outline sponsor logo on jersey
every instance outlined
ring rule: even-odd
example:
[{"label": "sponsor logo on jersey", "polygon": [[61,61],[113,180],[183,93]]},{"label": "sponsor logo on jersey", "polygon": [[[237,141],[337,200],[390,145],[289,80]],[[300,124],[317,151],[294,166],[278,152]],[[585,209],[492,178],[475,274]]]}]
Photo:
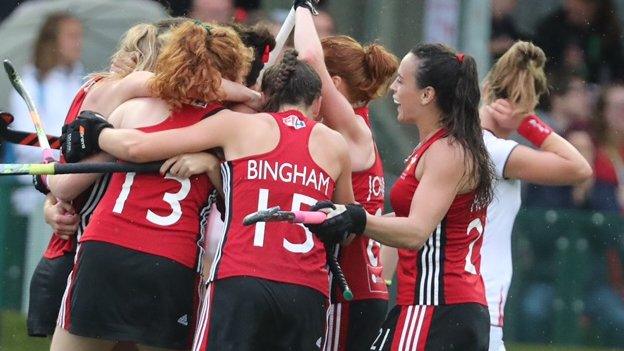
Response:
[{"label": "sponsor logo on jersey", "polygon": [[186,326],[188,326],[188,315],[186,314],[182,316],[176,321],[180,324]]},{"label": "sponsor logo on jersey", "polygon": [[283,118],[283,123],[288,126],[294,128],[295,130],[303,128],[306,126],[305,122],[299,119],[298,116],[294,115],[290,115],[288,116]]}]

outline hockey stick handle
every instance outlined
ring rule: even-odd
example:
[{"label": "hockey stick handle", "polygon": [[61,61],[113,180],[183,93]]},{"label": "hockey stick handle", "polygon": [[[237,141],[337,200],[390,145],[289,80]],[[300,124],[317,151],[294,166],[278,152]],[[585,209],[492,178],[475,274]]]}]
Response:
[{"label": "hockey stick handle", "polygon": [[267,68],[273,65],[277,60],[287,40],[295,25],[295,12],[294,8],[291,8],[280,29],[278,33],[275,38],[276,44],[273,50],[269,53],[269,57],[268,61],[264,66],[260,72],[257,79],[257,83],[261,83],[263,75]]},{"label": "hockey stick handle", "polygon": [[29,111],[31,118],[33,122],[40,145],[43,150],[43,158],[45,162],[53,162],[54,160],[50,146],[46,137],[41,119],[33,101],[23,84],[19,74],[15,69],[12,63],[8,60],[3,60],[4,68],[9,78],[11,84],[25,102]]},{"label": "hockey stick handle", "polygon": [[339,263],[336,256],[330,252],[327,253],[328,259],[328,265],[331,272],[333,276],[333,279],[337,282],[340,287],[342,291],[343,298],[348,301],[352,300],[354,296],[349,286],[345,276]]},{"label": "hockey stick handle", "polygon": [[[3,131],[0,130],[0,142],[4,140],[15,144],[31,146],[40,147],[39,141],[35,133],[14,130],[10,129],[7,129]],[[61,144],[59,137],[50,135],[46,135],[48,141],[52,149],[59,149]]]},{"label": "hockey stick handle", "polygon": [[59,163],[37,164],[0,164],[0,176],[5,175],[46,175],[65,174],[88,173],[122,173],[126,172],[147,173],[157,173],[162,165],[162,162],[157,162],[140,164],[128,163],[105,162],[103,163]]},{"label": "hockey stick handle", "polygon": [[325,221],[327,217],[325,213],[317,211],[292,211],[294,215],[293,223],[314,224],[319,224]]}]

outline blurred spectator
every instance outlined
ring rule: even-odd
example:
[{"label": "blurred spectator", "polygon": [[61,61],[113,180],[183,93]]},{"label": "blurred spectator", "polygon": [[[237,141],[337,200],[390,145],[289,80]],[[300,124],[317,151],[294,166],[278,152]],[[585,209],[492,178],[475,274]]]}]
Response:
[{"label": "blurred spectator", "polygon": [[[83,28],[81,22],[70,13],[52,13],[44,20],[34,44],[31,62],[21,69],[22,81],[37,107],[47,132],[59,135],[68,110],[76,92],[80,87],[84,73],[81,61]],[[18,179],[24,186],[13,190],[12,203],[18,213],[28,217],[28,231],[26,238],[25,277],[30,277],[49,239],[49,228],[44,220],[42,208],[45,197],[33,188],[31,177],[25,176]],[[22,98],[13,91],[10,100],[10,110],[16,118],[11,127],[20,130],[35,131],[32,121]],[[40,163],[42,159],[41,149],[25,146],[14,146],[12,149],[17,163]],[[25,279],[24,284],[27,289],[29,279]]]},{"label": "blurred spectator", "polygon": [[551,76],[550,103],[549,122],[553,128],[562,133],[571,128],[589,127],[588,126],[594,106],[594,95],[591,86],[578,74],[561,74]]},{"label": "blurred spectator", "polygon": [[579,73],[590,82],[602,83],[622,78],[624,74],[622,45],[620,41],[621,29],[612,0],[565,0],[562,6],[540,22],[536,32],[535,43],[545,50],[549,60],[547,68],[551,72],[556,71],[570,71]]},{"label": "blurred spectator", "polygon": [[594,210],[622,213],[624,206],[624,85],[619,84],[610,86],[604,88],[599,98],[594,126],[594,138],[597,145],[597,151],[594,165],[595,171],[595,184],[591,196]]},{"label": "blurred spectator", "polygon": [[325,10],[318,10],[319,14],[313,18],[314,22],[318,35],[321,39],[325,37],[330,36],[335,34],[335,26],[333,17]]},{"label": "blurred spectator", "polygon": [[[581,152],[592,161],[593,149],[590,136],[587,131],[590,123],[590,119],[594,104],[593,93],[588,84],[578,75],[570,74],[552,77],[551,81],[552,85],[550,92],[550,111],[543,115],[543,119],[560,134],[566,137],[576,147],[585,149]],[[526,183],[523,196],[523,206],[554,209],[561,208],[583,208],[587,206],[586,201],[592,185],[588,182],[575,186],[545,186]]]},{"label": "blurred spectator", "polygon": [[497,59],[513,45],[521,36],[517,29],[513,19],[511,15],[516,6],[517,2],[516,0],[492,0],[491,4],[492,14],[492,23],[489,48],[492,60],[493,62]]},{"label": "blurred spectator", "polygon": [[225,23],[231,21],[235,13],[234,0],[194,0],[188,17],[191,17],[206,22],[214,22]]},{"label": "blurred spectator", "polygon": [[174,17],[187,16],[191,8],[191,3],[192,5],[193,0],[155,0],[166,8],[169,14]]}]

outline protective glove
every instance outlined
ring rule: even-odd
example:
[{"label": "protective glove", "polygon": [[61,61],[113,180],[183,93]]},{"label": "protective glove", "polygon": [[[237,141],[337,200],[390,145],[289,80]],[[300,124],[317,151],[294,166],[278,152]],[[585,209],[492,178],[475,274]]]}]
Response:
[{"label": "protective glove", "polygon": [[61,139],[62,144],[61,149],[66,161],[71,163],[80,161],[86,157],[98,152],[101,150],[98,143],[99,136],[103,129],[114,127],[109,123],[98,113],[90,111],[82,111],[73,122],[63,127]]}]

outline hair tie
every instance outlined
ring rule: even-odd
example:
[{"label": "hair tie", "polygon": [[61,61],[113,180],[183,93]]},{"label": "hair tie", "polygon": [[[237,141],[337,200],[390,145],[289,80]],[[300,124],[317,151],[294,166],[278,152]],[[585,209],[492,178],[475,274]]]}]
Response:
[{"label": "hair tie", "polygon": [[199,20],[193,20],[194,24],[202,27],[207,31],[208,35],[211,35],[211,31],[212,27],[210,25]]},{"label": "hair tie", "polygon": [[464,60],[464,56],[466,56],[462,53],[457,53],[456,56],[457,61],[461,64],[462,64]]},{"label": "hair tie", "polygon": [[262,61],[265,65],[268,62],[270,53],[270,46],[267,44],[264,49],[262,56]]}]

